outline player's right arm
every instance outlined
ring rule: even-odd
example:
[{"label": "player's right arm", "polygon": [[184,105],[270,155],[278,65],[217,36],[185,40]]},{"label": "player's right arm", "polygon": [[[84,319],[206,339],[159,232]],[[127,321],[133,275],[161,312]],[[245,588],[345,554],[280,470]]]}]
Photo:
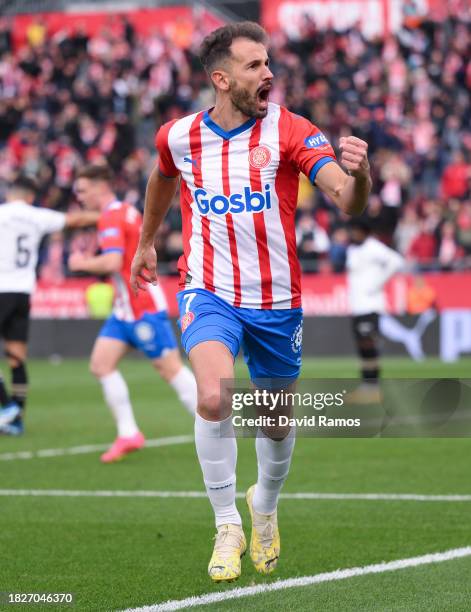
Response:
[{"label": "player's right arm", "polygon": [[178,185],[178,177],[168,177],[163,175],[157,165],[149,177],[146,190],[143,223],[140,240],[132,263],[130,283],[135,294],[140,289],[145,289],[144,282],[157,283],[157,257],[154,244],[156,233],[162,222],[170,206]]},{"label": "player's right arm", "polygon": [[70,212],[65,214],[65,227],[70,228],[81,228],[86,227],[93,226],[97,224],[100,216],[100,212],[96,211],[81,210],[76,212]]},{"label": "player's right arm", "polygon": [[41,234],[44,235],[62,230],[65,228],[79,228],[97,225],[99,217],[99,212],[93,211],[81,211],[65,213],[45,208],[31,208],[31,213],[37,221]]},{"label": "player's right arm", "polygon": [[173,121],[165,124],[160,128],[156,136],[156,147],[159,153],[159,162],[154,168],[149,177],[146,189],[143,222],[140,240],[131,267],[130,285],[135,294],[141,289],[145,289],[145,283],[157,284],[157,256],[154,244],[156,233],[162,222],[170,206],[177,188],[180,173],[175,164],[169,145],[169,132],[175,121]]}]

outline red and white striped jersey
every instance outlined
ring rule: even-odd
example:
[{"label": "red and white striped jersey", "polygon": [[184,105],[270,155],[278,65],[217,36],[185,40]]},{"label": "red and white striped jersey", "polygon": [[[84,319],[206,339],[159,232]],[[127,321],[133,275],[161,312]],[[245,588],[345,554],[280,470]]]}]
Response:
[{"label": "red and white striped jersey", "polygon": [[283,107],[270,103],[265,119],[252,119],[227,133],[213,122],[207,110],[162,125],[156,136],[160,172],[167,177],[181,176],[181,203],[184,252],[179,262],[181,289],[205,288],[236,307],[271,309],[297,308],[301,306],[300,268],[296,252],[295,218],[300,170],[314,183],[318,170],[325,164],[336,160],[334,151],[322,132],[306,119],[292,113]]},{"label": "red and white striped jersey", "polygon": [[117,252],[123,255],[122,269],[112,275],[115,294],[113,313],[118,319],[130,322],[141,318],[146,313],[153,313],[166,310],[167,304],[165,296],[161,288],[148,283],[145,291],[140,291],[135,296],[130,286],[130,275],[132,262],[139,240],[142,223],[142,216],[136,208],[129,204],[115,200],[107,206],[101,213],[98,224],[98,242],[102,253]]}]

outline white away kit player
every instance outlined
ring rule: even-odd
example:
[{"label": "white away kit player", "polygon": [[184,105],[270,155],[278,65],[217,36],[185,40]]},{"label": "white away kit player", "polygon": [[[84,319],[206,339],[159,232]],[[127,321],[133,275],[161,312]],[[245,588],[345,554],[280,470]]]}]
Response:
[{"label": "white away kit player", "polygon": [[5,353],[11,372],[11,394],[7,392],[3,377],[0,372],[0,433],[11,435],[21,435],[24,429],[22,415],[25,405],[28,386],[26,363],[30,305],[30,297],[35,287],[37,262],[40,243],[45,235],[61,230],[65,227],[82,227],[95,224],[99,216],[94,212],[64,213],[33,206],[36,196],[36,185],[34,180],[25,176],[19,176],[8,189],[6,202],[0,206],[0,335],[4,342]]},{"label": "white away kit player", "polygon": [[384,292],[384,287],[388,280],[404,266],[404,260],[401,255],[370,235],[371,231],[367,222],[361,219],[355,219],[350,222],[350,235],[351,243],[347,251],[347,273],[348,291],[350,306],[353,317],[352,322],[354,339],[361,364],[362,385],[349,396],[349,401],[370,402],[380,401],[380,394],[378,386],[378,381],[380,373],[378,344],[377,337],[379,316],[386,311],[386,302]]}]

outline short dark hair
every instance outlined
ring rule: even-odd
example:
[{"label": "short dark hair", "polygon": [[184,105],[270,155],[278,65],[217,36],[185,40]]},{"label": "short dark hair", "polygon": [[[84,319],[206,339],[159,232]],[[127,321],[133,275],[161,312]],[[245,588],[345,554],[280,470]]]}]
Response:
[{"label": "short dark hair", "polygon": [[76,178],[84,178],[93,181],[103,181],[111,184],[113,180],[113,172],[107,165],[103,164],[89,164],[82,167],[77,173]]},{"label": "short dark hair", "polygon": [[371,222],[366,218],[353,218],[348,223],[348,227],[351,229],[355,229],[361,231],[366,235],[369,235],[372,231]]},{"label": "short dark hair", "polygon": [[249,21],[234,23],[223,26],[217,29],[205,37],[201,45],[199,54],[200,60],[208,74],[219,64],[226,59],[231,57],[231,53],[230,48],[234,40],[238,38],[246,38],[255,42],[266,45],[269,40],[265,31],[259,24]]},{"label": "short dark hair", "polygon": [[10,185],[10,189],[25,192],[31,193],[32,195],[36,196],[38,192],[38,185],[36,181],[33,177],[25,175],[18,175],[15,179]]}]

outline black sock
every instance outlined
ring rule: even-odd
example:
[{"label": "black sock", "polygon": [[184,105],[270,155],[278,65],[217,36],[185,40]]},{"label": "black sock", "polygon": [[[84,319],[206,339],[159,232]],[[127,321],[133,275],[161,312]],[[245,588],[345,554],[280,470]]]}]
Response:
[{"label": "black sock", "polygon": [[365,369],[366,368],[362,369],[362,378],[364,383],[371,384],[376,384],[378,383],[379,375],[379,368],[373,368]]},{"label": "black sock", "polygon": [[28,389],[28,382],[27,371],[23,362],[19,365],[11,368],[12,385],[12,399],[19,405],[22,410],[24,410]]},{"label": "black sock", "polygon": [[11,400],[6,389],[3,377],[1,373],[0,374],[0,405],[4,405],[8,404]]}]

